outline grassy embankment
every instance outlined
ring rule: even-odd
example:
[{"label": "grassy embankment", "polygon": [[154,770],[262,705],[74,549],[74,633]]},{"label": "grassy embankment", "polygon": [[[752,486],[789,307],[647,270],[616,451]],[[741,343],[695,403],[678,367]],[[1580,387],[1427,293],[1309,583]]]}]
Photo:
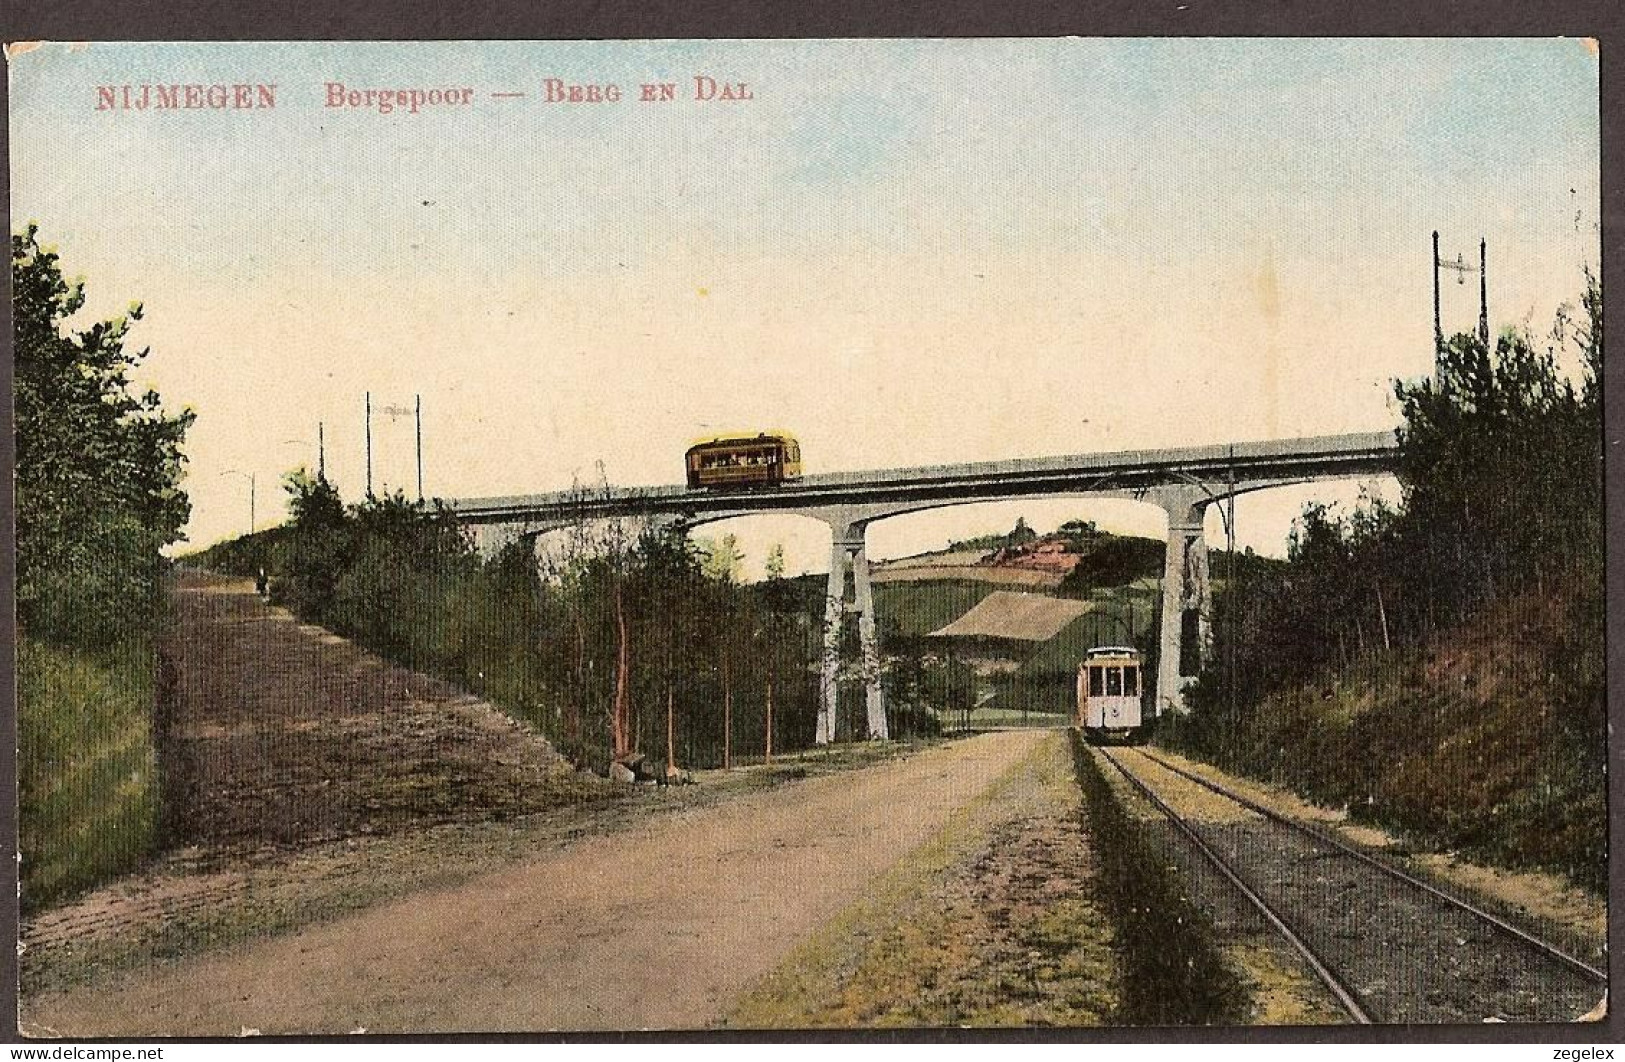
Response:
[{"label": "grassy embankment", "polygon": [[161,794],[153,743],[154,665],[151,647],[132,642],[98,653],[48,645],[25,638],[18,645],[18,794],[23,906],[30,911],[134,868],[152,852],[158,837]]},{"label": "grassy embankment", "polygon": [[1600,894],[1606,887],[1607,866],[1602,639],[1600,594],[1530,594],[1486,607],[1471,621],[1433,637],[1426,645],[1373,653],[1301,685],[1266,696],[1227,727],[1179,725],[1161,739],[1231,770],[1286,785],[1319,804],[1348,808],[1351,818],[1399,830],[1420,846],[1453,851],[1508,867],[1551,869]]},{"label": "grassy embankment", "polygon": [[1073,736],[1054,735],[952,818],[940,834],[904,858],[858,901],[798,949],[736,1004],[726,1023],[742,1028],[1212,1024],[1241,1022],[1249,1012],[1248,990],[1219,953],[1205,918],[1184,896],[1173,870],[1147,846],[1140,827],[1129,820],[1086,748]]},{"label": "grassy embankment", "polygon": [[865,890],[865,895],[791,953],[789,957],[734,1005],[725,1022],[734,1028],[1092,1026],[1110,1022],[1120,989],[1110,924],[1102,913],[1090,868],[1098,859],[1087,836],[1078,831],[1078,796],[1064,739],[1054,734],[957,813],[938,835],[908,854]]},{"label": "grassy embankment", "polygon": [[1123,985],[1114,1023],[1129,1025],[1239,1024],[1249,1014],[1249,995],[1236,974],[1222,959],[1208,919],[1189,899],[1169,862],[1150,847],[1141,828],[1130,820],[1079,733],[1069,734],[1078,783],[1083,790],[1087,821],[1098,860],[1097,893],[1113,922]]}]

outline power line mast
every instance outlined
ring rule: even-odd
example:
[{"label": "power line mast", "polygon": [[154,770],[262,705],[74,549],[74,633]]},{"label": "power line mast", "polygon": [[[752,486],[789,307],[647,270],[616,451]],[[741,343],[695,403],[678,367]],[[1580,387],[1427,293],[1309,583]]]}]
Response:
[{"label": "power line mast", "polygon": [[1440,302],[1440,281],[1439,270],[1441,263],[1439,255],[1439,234],[1436,229],[1432,235],[1432,250],[1433,300],[1434,318],[1436,371],[1434,376],[1438,376],[1438,361],[1442,355],[1443,341]]},{"label": "power line mast", "polygon": [[372,480],[372,412],[370,398],[370,390],[365,393],[366,441],[366,496],[369,500],[373,497]]},{"label": "power line mast", "polygon": [[1433,233],[1433,278],[1435,345],[1435,377],[1438,378],[1444,347],[1440,299],[1440,269],[1449,269],[1456,274],[1458,285],[1465,285],[1467,274],[1477,271],[1481,276],[1481,310],[1478,334],[1487,347],[1488,341],[1487,302],[1487,284],[1484,277],[1486,242],[1481,238],[1481,266],[1476,270],[1465,262],[1463,255],[1459,253],[1453,262],[1442,259],[1439,253],[1439,234],[1436,229]]},{"label": "power line mast", "polygon": [[417,488],[418,501],[422,502],[424,498],[423,489],[422,424],[422,409],[421,394],[416,394],[413,408],[389,404],[379,411],[389,416],[392,424],[398,417],[413,414],[415,422],[415,433]]}]

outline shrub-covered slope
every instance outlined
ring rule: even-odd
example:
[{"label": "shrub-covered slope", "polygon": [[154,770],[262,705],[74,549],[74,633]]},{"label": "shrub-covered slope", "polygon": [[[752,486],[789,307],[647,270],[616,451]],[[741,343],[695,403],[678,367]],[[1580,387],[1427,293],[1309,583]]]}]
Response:
[{"label": "shrub-covered slope", "polygon": [[1232,769],[1277,781],[1329,806],[1347,806],[1354,818],[1400,829],[1418,841],[1509,866],[1549,868],[1600,892],[1607,877],[1602,602],[1598,588],[1525,594],[1483,607],[1477,615],[1415,647],[1373,653],[1345,667],[1326,669],[1314,680],[1278,690],[1230,714],[1225,704],[1213,704],[1166,731],[1164,739]]}]

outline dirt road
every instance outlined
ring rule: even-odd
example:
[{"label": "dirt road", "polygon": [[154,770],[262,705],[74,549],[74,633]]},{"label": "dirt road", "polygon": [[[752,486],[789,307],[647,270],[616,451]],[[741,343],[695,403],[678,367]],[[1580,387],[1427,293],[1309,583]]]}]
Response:
[{"label": "dirt road", "polygon": [[420,1032],[692,1028],[706,1025],[800,941],[865,893],[867,885],[940,830],[955,810],[973,801],[1045,738],[1042,732],[1005,732],[945,745],[898,762],[797,784],[670,816],[624,833],[586,840],[550,857],[446,891],[423,895],[229,953],[136,972],[112,981],[27,1001],[23,1027],[37,1033],[68,1036],[235,1035],[246,1027],[266,1033]]}]

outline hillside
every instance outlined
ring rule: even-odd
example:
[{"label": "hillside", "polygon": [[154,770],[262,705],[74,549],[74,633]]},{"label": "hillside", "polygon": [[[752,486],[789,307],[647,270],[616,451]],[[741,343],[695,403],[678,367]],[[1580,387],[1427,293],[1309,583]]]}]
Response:
[{"label": "hillside", "polygon": [[1096,586],[1122,586],[1139,577],[1159,575],[1165,545],[1160,540],[1133,536],[1120,536],[1098,530],[1091,522],[1076,520],[1067,522],[1054,532],[1040,536],[1019,519],[1013,531],[954,542],[947,549],[886,561],[875,565],[875,584],[942,579],[964,580],[1060,592],[1068,596],[1085,597]]},{"label": "hillside", "polygon": [[1198,713],[1163,732],[1162,739],[1231,769],[1284,784],[1320,803],[1348,809],[1353,818],[1400,829],[1424,846],[1452,850],[1512,867],[1538,867],[1558,871],[1577,883],[1603,891],[1607,873],[1603,656],[1600,589],[1587,593],[1570,587],[1497,602],[1419,646],[1376,652],[1240,707],[1233,718],[1213,690],[1197,690]]},{"label": "hillside", "polygon": [[[988,668],[978,683],[978,698],[987,697],[985,711],[1062,714],[1073,711],[1076,665],[1094,645],[1143,642],[1156,617],[1163,544],[1153,539],[1111,535],[1075,521],[1056,534],[1041,536],[991,535],[955,545],[949,550],[886,562],[886,577],[875,577],[876,616],[882,635],[882,651],[949,652],[949,641],[924,642],[924,636],[951,625],[993,595],[1013,586],[1029,593],[1045,593],[1077,600],[1086,606],[1084,613],[1048,640],[1007,649],[1008,665]],[[954,643],[954,652],[973,651],[968,644]],[[1011,546],[1010,537],[1024,539]]]}]

